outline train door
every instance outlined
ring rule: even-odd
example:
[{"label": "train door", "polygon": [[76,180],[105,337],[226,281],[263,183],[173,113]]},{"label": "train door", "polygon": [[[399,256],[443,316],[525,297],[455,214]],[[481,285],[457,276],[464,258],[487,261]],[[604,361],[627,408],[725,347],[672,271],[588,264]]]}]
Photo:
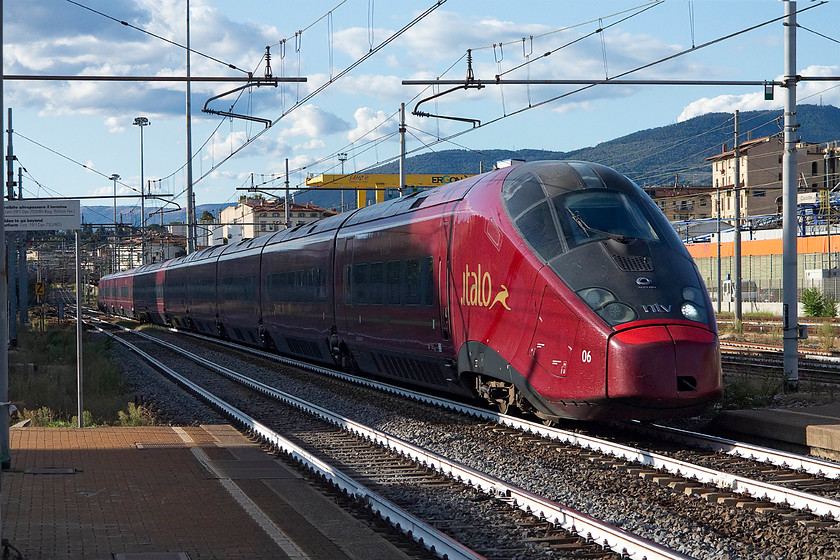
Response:
[{"label": "train door", "polygon": [[440,335],[442,340],[451,344],[451,328],[450,324],[451,302],[450,298],[452,293],[451,284],[453,280],[451,261],[451,248],[453,237],[452,232],[453,222],[448,205],[444,210],[437,254],[437,277],[439,323]]},{"label": "train door", "polygon": [[336,242],[336,254],[334,264],[334,305],[336,320],[336,327],[340,333],[340,337],[346,336],[351,327],[349,318],[352,311],[350,306],[351,298],[351,265],[352,260],[348,254],[348,237],[337,237]]}]

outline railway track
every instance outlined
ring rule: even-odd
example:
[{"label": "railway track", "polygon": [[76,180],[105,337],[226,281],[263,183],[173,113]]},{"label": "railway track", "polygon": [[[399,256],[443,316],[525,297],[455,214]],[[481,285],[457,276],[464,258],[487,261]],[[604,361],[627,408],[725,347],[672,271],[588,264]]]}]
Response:
[{"label": "railway track", "polygon": [[[542,558],[554,548],[569,554],[603,558],[619,558],[620,554],[605,552],[603,545],[608,544],[620,551],[633,551],[632,558],[686,558],[609,525],[522,490],[475,469],[467,468],[430,451],[407,443],[321,407],[281,392],[195,356],[178,352],[182,358],[187,357],[233,380],[221,388],[217,377],[213,380],[214,392],[226,394],[224,401],[195,385],[191,389],[202,394],[272,445],[326,475],[336,476],[336,469],[340,469],[344,490],[376,504],[391,503],[397,505],[379,514],[399,520],[402,527],[411,527],[412,536],[448,558]],[[245,408],[260,411],[260,418],[246,418]],[[581,536],[562,530],[563,524],[585,533]],[[146,353],[146,360],[155,359],[158,370],[166,368],[161,361]],[[162,353],[158,342],[153,342],[157,357]],[[279,433],[291,434],[285,443]],[[540,515],[524,515],[523,508]],[[243,394],[242,384],[249,387],[247,395]],[[436,535],[439,529],[452,536]],[[252,390],[258,390],[263,396],[255,397]],[[277,405],[277,400],[285,401],[286,406]],[[431,521],[425,524],[421,519],[430,517]],[[202,385],[208,384],[208,379],[203,377]],[[466,544],[460,547],[455,538]],[[313,422],[312,415],[322,420]]]},{"label": "railway track", "polygon": [[[603,490],[611,501],[614,493],[638,492],[645,497],[646,505],[612,506],[612,520],[626,528],[644,525],[658,527],[645,537],[667,531],[668,522],[655,522],[655,518],[675,515],[684,521],[672,523],[678,527],[688,518],[708,523],[706,530],[715,535],[717,550],[739,551],[747,557],[773,557],[760,555],[753,549],[784,550],[785,542],[792,538],[806,546],[821,550],[832,547],[837,529],[837,505],[830,496],[836,496],[836,481],[818,470],[808,478],[799,471],[785,470],[785,460],[789,466],[792,457],[782,458],[779,466],[767,465],[766,458],[733,460],[731,452],[707,453],[693,450],[690,463],[682,452],[683,443],[674,449],[651,448],[649,442],[639,449],[535,424],[454,403],[445,405],[477,417],[468,423],[467,435],[446,433],[441,438],[459,442],[455,455],[464,462],[488,460],[505,474],[499,479],[526,480],[532,485],[534,478],[558,481],[542,491],[523,483],[529,491],[560,501],[570,496],[569,506],[591,511],[611,508],[592,504],[602,498],[582,497],[571,491],[569,487],[584,487],[594,479],[607,479]],[[510,472],[495,446],[515,449],[501,455],[529,465],[521,472]],[[657,504],[652,518],[630,520],[616,513],[650,508],[651,503]],[[427,427],[400,427],[424,442],[431,429]],[[685,548],[698,547],[689,553],[698,557],[712,557],[707,545],[692,543]],[[360,400],[363,411],[385,399],[368,395]],[[543,543],[564,541],[567,537],[533,537]],[[770,526],[757,541],[749,529]],[[469,452],[477,446],[488,449],[482,459]],[[662,511],[661,503],[668,503],[680,513]],[[392,408],[405,413],[406,404],[391,404]],[[402,418],[388,420],[386,424],[407,422]],[[683,544],[684,538],[670,537],[671,541]],[[815,491],[819,487],[826,491],[823,497]],[[427,410],[413,415],[430,416]],[[344,399],[349,391],[338,389]],[[460,426],[464,421],[455,420],[453,425]],[[746,475],[757,471],[761,476]],[[730,526],[734,517],[737,527]],[[578,473],[569,479],[568,473]]]},{"label": "railway track", "polygon": [[[783,356],[782,347],[773,345],[733,342],[728,341],[721,344],[721,358],[725,374],[738,374],[752,376],[778,375],[781,381],[783,369]],[[811,349],[801,349],[799,353],[799,363],[798,368],[800,380],[814,383],[834,385],[840,383],[840,355],[836,352],[830,352]]]}]

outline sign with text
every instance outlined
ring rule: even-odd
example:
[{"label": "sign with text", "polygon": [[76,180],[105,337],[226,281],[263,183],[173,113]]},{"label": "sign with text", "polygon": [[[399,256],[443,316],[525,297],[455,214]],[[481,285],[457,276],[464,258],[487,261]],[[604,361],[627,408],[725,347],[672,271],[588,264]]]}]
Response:
[{"label": "sign with text", "polygon": [[4,204],[4,222],[6,231],[37,231],[60,230],[75,230],[80,229],[81,223],[80,200],[44,201],[7,200]]}]

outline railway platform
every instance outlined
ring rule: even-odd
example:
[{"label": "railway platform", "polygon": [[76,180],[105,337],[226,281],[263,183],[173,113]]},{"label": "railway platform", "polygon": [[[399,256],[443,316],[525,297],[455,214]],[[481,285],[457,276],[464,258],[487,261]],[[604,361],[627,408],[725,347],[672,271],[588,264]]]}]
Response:
[{"label": "railway platform", "polygon": [[840,459],[840,404],[827,404],[809,407],[796,407],[722,411],[707,427],[717,434],[798,453],[811,453],[817,456],[836,461]]},{"label": "railway platform", "polygon": [[287,559],[404,559],[409,557],[381,536],[319,494],[299,474],[268,455],[229,425],[209,425],[189,427],[50,428],[11,428],[12,467],[1,475],[2,538],[28,559],[47,558],[55,560],[95,559],[110,560]]}]

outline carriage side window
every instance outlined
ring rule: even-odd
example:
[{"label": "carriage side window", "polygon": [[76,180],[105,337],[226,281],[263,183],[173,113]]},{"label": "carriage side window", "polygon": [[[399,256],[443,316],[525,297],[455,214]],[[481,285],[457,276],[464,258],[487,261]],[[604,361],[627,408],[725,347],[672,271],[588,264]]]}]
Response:
[{"label": "carriage side window", "polygon": [[345,266],[344,273],[344,303],[349,306],[352,302],[352,286],[353,288],[352,279],[351,266],[347,265],[349,266]]},{"label": "carriage side window", "polygon": [[222,279],[222,292],[224,300],[230,300],[234,299],[233,277],[226,277]]},{"label": "carriage side window", "polygon": [[255,302],[257,298],[256,279],[255,275],[248,276],[228,277],[222,279],[222,293],[225,299],[235,301]]},{"label": "carriage side window", "polygon": [[434,304],[434,281],[433,258],[428,257],[383,262],[359,263],[345,268],[345,303],[400,306],[405,305],[419,305],[430,306]]},{"label": "carriage side window", "polygon": [[411,259],[406,262],[406,272],[403,287],[403,300],[406,305],[416,305],[420,304],[420,263],[419,259]]},{"label": "carriage side window", "polygon": [[163,283],[156,283],[155,286],[155,291],[156,299],[163,299]]},{"label": "carriage side window", "polygon": [[352,284],[353,286],[353,304],[364,304],[368,303],[368,264],[357,264],[353,266]]},{"label": "carriage side window", "polygon": [[384,297],[385,287],[384,283],[385,277],[385,264],[381,262],[377,262],[369,264],[369,279],[370,287],[368,293],[370,304],[382,304],[386,301]]},{"label": "carriage side window", "polygon": [[194,282],[194,288],[193,299],[197,302],[212,302],[215,298],[210,285],[210,278],[202,278]]},{"label": "carriage side window", "polygon": [[387,295],[387,303],[391,305],[399,305],[401,302],[401,279],[403,272],[403,261],[389,261],[386,265],[386,279],[387,283],[386,287]]},{"label": "carriage side window", "polygon": [[421,291],[423,295],[422,301],[425,306],[432,306],[434,303],[434,270],[432,257],[427,257],[421,260],[421,272],[420,276],[421,284]]},{"label": "carriage side window", "polygon": [[317,302],[327,302],[327,270],[321,267],[316,269],[317,273]]},{"label": "carriage side window", "polygon": [[122,286],[120,292],[121,297],[125,298],[129,297],[129,288],[126,284],[126,286]]}]

